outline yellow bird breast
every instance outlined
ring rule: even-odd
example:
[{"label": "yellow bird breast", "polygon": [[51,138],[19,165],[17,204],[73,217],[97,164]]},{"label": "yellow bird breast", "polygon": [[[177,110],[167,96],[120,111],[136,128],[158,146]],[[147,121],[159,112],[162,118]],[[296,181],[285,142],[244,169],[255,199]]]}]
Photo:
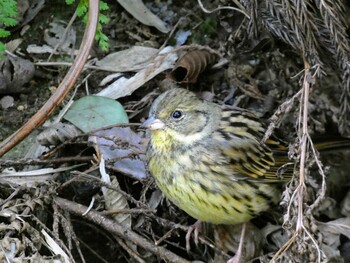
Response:
[{"label": "yellow bird breast", "polygon": [[209,166],[206,162],[219,158],[214,153],[203,153],[197,154],[195,163],[192,157],[196,152],[193,148],[180,155],[170,156],[153,150],[149,154],[149,168],[158,186],[168,199],[191,216],[202,221],[217,224],[237,224],[249,221],[253,217],[257,216],[260,212],[265,211],[276,201],[277,191],[274,187],[268,184],[258,184],[247,181],[239,180],[235,177],[234,172],[229,167],[221,164]]}]

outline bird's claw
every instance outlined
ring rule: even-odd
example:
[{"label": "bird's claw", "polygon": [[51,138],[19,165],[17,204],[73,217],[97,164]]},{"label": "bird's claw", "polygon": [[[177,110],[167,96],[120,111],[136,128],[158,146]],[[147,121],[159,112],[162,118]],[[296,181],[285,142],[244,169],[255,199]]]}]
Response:
[{"label": "bird's claw", "polygon": [[194,241],[196,245],[197,246],[198,246],[199,234],[201,230],[201,221],[198,220],[196,223],[190,226],[186,235],[186,249],[189,254],[190,248],[190,239],[193,231],[194,233]]}]

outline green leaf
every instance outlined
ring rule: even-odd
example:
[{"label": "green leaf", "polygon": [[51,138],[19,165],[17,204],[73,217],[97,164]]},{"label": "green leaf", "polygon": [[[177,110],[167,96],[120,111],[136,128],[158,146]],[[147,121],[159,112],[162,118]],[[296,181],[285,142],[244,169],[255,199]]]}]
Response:
[{"label": "green leaf", "polygon": [[17,2],[14,0],[4,0],[0,1],[0,14],[6,17],[16,17],[17,15]]},{"label": "green leaf", "polygon": [[[96,38],[95,38],[98,42],[99,46],[102,50],[103,51],[108,51],[109,45],[108,40],[109,40],[107,36],[102,32],[102,24],[106,24],[109,22],[109,18],[104,14],[100,12],[103,11],[109,10],[109,6],[106,2],[100,1],[99,11],[99,19],[96,34]],[[88,11],[89,5],[88,0],[80,0],[77,7],[77,15],[82,18],[82,20],[86,25],[88,21]],[[69,4],[74,2],[74,0],[66,0],[66,3]]]},{"label": "green leaf", "polygon": [[80,1],[77,7],[77,15],[80,17],[85,16],[83,15],[87,14],[88,9],[88,5],[87,2],[82,0],[83,1]]},{"label": "green leaf", "polygon": [[104,14],[100,14],[99,17],[99,22],[102,24],[107,24],[109,22],[109,18],[105,15]]},{"label": "green leaf", "polygon": [[102,1],[100,1],[100,5],[99,8],[101,11],[105,11],[110,9],[109,8],[108,4]]},{"label": "green leaf", "polygon": [[10,35],[10,32],[1,28],[0,29],[0,37],[4,37],[2,38],[7,37]]},{"label": "green leaf", "polygon": [[17,24],[17,20],[12,18],[8,18],[10,17],[7,18],[3,20],[3,24],[6,26],[15,26]]},{"label": "green leaf", "polygon": [[73,103],[73,104],[64,117],[65,119],[73,124],[83,131],[88,132],[95,129],[111,125],[124,123],[128,123],[128,117],[123,107],[119,102],[109,98],[98,96],[86,96]]},{"label": "green leaf", "polygon": [[[13,26],[17,24],[16,18],[18,14],[17,13],[17,2],[14,0],[1,0],[0,3],[0,25],[3,27]],[[6,37],[10,35],[10,32],[2,28],[0,28],[0,37]]]},{"label": "green leaf", "polygon": [[4,43],[0,42],[0,60],[3,56],[4,57],[5,46]]}]

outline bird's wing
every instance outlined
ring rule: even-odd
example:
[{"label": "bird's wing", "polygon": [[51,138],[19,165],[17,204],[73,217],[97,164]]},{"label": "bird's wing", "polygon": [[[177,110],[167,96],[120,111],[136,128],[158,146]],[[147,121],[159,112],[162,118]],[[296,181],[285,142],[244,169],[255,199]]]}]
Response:
[{"label": "bird's wing", "polygon": [[[219,143],[222,153],[229,159],[227,164],[235,176],[239,175],[242,179],[261,180],[270,182],[274,182],[283,180],[278,171],[280,167],[288,163],[287,149],[285,145],[276,138],[270,138],[265,143],[261,143],[266,130],[264,123],[253,114],[242,109],[224,108],[222,112],[222,118],[218,129],[214,131],[213,138]],[[287,177],[290,177],[290,170],[288,168]],[[287,178],[284,173],[283,178]]]}]

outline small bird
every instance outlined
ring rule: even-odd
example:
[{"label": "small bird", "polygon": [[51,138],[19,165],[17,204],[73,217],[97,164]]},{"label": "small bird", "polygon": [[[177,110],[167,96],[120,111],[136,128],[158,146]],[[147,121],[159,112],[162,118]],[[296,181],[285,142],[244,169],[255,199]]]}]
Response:
[{"label": "small bird", "polygon": [[[243,109],[219,105],[199,98],[193,93],[183,88],[173,88],[160,95],[153,103],[150,110],[149,117],[142,126],[149,129],[151,136],[146,153],[148,162],[149,170],[160,189],[168,199],[191,216],[201,221],[217,224],[236,224],[245,223],[277,204],[280,199],[280,184],[290,179],[293,167],[281,175],[279,171],[280,167],[289,163],[287,144],[273,136],[264,142],[262,142],[266,129],[265,123],[251,112]],[[190,231],[186,237],[188,244],[191,233]],[[245,236],[243,227],[242,236]]]}]

